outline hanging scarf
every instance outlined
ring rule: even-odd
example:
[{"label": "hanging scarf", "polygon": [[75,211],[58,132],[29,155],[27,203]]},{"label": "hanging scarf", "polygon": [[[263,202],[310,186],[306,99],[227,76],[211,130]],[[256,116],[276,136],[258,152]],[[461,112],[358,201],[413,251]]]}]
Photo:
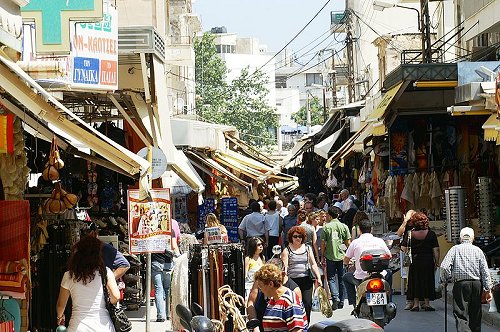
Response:
[{"label": "hanging scarf", "polygon": [[0,115],[0,153],[5,153],[14,154],[14,142],[13,123],[14,123],[12,114],[5,115]]}]

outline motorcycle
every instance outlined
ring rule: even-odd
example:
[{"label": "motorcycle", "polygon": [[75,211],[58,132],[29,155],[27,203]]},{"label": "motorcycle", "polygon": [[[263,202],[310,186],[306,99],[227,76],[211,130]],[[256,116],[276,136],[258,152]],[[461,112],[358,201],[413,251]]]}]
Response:
[{"label": "motorcycle", "polygon": [[363,280],[357,288],[357,295],[356,306],[354,310],[355,317],[364,318],[373,321],[382,328],[390,322],[396,315],[397,308],[395,303],[389,301],[391,293],[391,288],[389,284],[384,278],[383,271],[388,268],[391,257],[392,256],[380,249],[371,249],[363,252],[360,257],[360,264],[362,269],[371,274]]}]

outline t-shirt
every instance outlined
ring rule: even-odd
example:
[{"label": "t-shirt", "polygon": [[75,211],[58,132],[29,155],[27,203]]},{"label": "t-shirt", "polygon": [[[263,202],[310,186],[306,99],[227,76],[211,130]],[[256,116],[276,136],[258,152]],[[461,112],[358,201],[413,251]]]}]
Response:
[{"label": "t-shirt", "polygon": [[106,266],[107,267],[113,270],[117,269],[119,267],[130,267],[130,264],[126,258],[118,250],[108,243],[103,243],[102,250],[102,252],[103,260]]},{"label": "t-shirt", "polygon": [[284,238],[286,243],[288,243],[288,241],[286,241],[288,233],[289,230],[294,226],[296,226],[297,222],[297,215],[295,214],[293,215],[288,215],[283,218],[283,238]]},{"label": "t-shirt", "polygon": [[[262,325],[263,318],[265,310],[269,301],[269,299],[265,297],[265,295],[259,289],[258,293],[254,306],[256,313],[256,318],[260,321],[260,325]],[[287,278],[287,282],[284,283],[284,286],[293,291],[297,288],[299,287],[291,278]]]},{"label": "t-shirt", "polygon": [[345,252],[341,245],[347,240],[351,238],[350,231],[345,224],[341,223],[338,219],[334,219],[323,226],[323,231],[321,235],[321,241],[325,241],[325,251],[324,256],[331,261],[342,261],[345,255]]},{"label": "t-shirt", "polygon": [[262,324],[265,331],[293,331],[299,329],[301,329],[306,332],[308,327],[308,323],[306,313],[304,307],[297,294],[296,294],[291,290],[287,288],[284,294],[278,300],[270,299],[264,313]]},{"label": "t-shirt", "polygon": [[[105,301],[104,297],[102,280],[99,272],[97,269],[93,280],[84,285],[82,281],[78,282],[70,277],[69,271],[65,272],[60,286],[68,290],[72,299],[72,314],[68,331],[114,331],[111,320],[105,306]],[[106,268],[108,279],[114,278],[113,272],[108,268]]]},{"label": "t-shirt", "polygon": [[239,229],[246,231],[246,237],[262,236],[265,234],[264,215],[258,212],[254,212],[249,215],[245,216],[239,226]]},{"label": "t-shirt", "polygon": [[354,277],[361,280],[367,277],[369,273],[362,270],[360,264],[359,259],[361,255],[365,250],[374,249],[380,249],[384,250],[387,254],[391,254],[391,253],[384,241],[382,239],[375,237],[370,233],[363,233],[356,239],[352,241],[346,252],[346,256],[355,259],[355,265],[356,269],[354,273]]},{"label": "t-shirt", "polygon": [[272,214],[266,214],[264,218],[265,218],[265,227],[266,231],[269,231],[269,236],[279,237],[279,230],[280,226],[279,225],[280,215],[276,212]]}]

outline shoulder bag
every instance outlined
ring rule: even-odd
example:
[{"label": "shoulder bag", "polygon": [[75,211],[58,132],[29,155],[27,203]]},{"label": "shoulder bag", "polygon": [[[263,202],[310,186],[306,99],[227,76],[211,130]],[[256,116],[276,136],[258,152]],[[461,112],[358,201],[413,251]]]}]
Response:
[{"label": "shoulder bag", "polygon": [[132,325],[128,318],[122,309],[111,303],[109,295],[107,288],[107,275],[106,270],[100,272],[101,276],[105,301],[106,308],[108,311],[114,326],[116,332],[128,332],[132,330]]},{"label": "shoulder bag", "polygon": [[403,264],[404,267],[408,267],[410,266],[412,262],[411,243],[411,235],[412,231],[411,229],[408,233],[408,239],[407,248],[408,248],[406,253],[405,254]]},{"label": "shoulder bag", "polygon": [[306,270],[307,274],[310,278],[313,282],[314,281],[317,279],[315,274],[311,267],[309,260],[309,245],[306,244],[306,253],[307,261]]}]

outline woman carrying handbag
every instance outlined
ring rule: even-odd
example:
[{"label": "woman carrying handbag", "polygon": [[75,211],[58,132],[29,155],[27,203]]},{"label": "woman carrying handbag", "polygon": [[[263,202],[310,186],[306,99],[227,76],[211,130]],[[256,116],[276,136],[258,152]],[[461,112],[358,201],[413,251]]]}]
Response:
[{"label": "woman carrying handbag", "polygon": [[311,313],[312,305],[313,285],[322,286],[321,276],[319,272],[318,267],[314,258],[313,251],[310,246],[305,244],[306,238],[306,232],[301,226],[293,226],[288,233],[288,238],[289,244],[283,251],[281,257],[284,264],[285,271],[290,278],[298,285],[302,293],[302,299],[309,322]]}]

